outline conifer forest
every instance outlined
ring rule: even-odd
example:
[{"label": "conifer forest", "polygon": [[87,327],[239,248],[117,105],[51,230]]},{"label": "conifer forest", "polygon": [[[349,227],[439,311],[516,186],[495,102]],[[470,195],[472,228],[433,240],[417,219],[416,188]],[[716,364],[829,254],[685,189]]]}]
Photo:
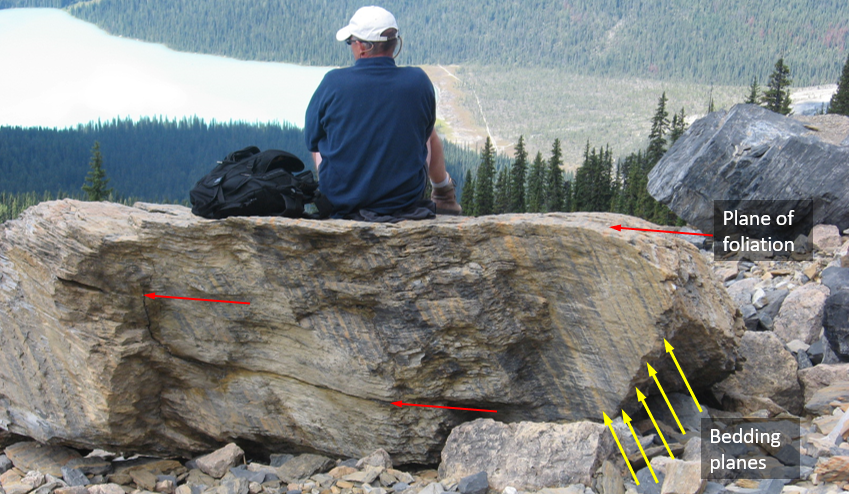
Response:
[{"label": "conifer forest", "polygon": [[[715,0],[710,3],[676,0],[647,0],[627,2],[619,0],[534,0],[527,3],[499,0],[450,1],[385,0],[380,4],[396,15],[405,44],[405,61],[411,64],[468,64],[529,67],[564,67],[577,73],[742,84],[748,84],[752,76],[784,55],[800,85],[812,85],[833,79],[837,61],[847,53],[848,24],[846,0]],[[40,6],[66,8],[72,15],[95,24],[115,35],[161,43],[181,51],[223,55],[246,60],[279,61],[311,65],[336,66],[348,64],[348,53],[338,49],[333,35],[364,2],[357,0],[265,0],[261,1],[195,0],[145,1],[133,0],[0,0],[0,8]]]}]

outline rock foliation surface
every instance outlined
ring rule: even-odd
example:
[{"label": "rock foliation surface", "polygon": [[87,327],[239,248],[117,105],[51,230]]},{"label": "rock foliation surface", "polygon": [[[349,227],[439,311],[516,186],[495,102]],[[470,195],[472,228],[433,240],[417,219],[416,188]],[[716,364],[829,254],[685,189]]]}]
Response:
[{"label": "rock foliation surface", "polygon": [[[846,137],[840,144],[819,137],[818,126],[830,124],[807,124],[753,105],[738,104],[726,112],[714,112],[695,122],[664,156],[649,174],[648,187],[650,194],[692,225],[707,233],[713,232],[713,200],[815,200],[814,223],[835,225],[842,231],[848,228],[848,146]],[[787,214],[786,210],[776,211],[763,210],[764,214]],[[846,128],[847,117],[836,116]],[[797,212],[806,210],[799,206]]]},{"label": "rock foliation surface", "polygon": [[[463,411],[393,406],[393,401],[498,410],[500,421],[600,420],[601,411],[635,410],[634,387],[651,383],[645,364],[652,363],[669,392],[684,386],[664,349],[664,337],[672,344],[691,383],[704,390],[733,371],[743,324],[726,292],[696,248],[674,236],[612,231],[611,225],[653,226],[635,219],[607,214],[562,214],[443,219],[394,225],[249,217],[213,221],[195,217],[185,207],[138,204],[134,207],[66,200],[39,204],[0,229],[0,423],[4,429],[53,444],[189,456],[237,439],[281,452],[302,451],[358,458],[381,447],[398,463],[435,463],[451,428],[470,418]],[[145,297],[149,294],[249,302],[245,305]]]}]

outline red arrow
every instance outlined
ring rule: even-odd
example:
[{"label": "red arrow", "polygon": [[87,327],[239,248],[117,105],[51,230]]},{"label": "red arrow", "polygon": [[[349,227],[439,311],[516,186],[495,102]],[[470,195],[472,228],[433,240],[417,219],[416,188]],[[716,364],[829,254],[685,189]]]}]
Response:
[{"label": "red arrow", "polygon": [[399,407],[408,406],[422,407],[446,409],[461,410],[475,411],[496,413],[498,412],[495,410],[478,409],[468,408],[453,407],[441,406],[425,405],[417,404],[403,403],[401,400],[391,403]]},{"label": "red arrow", "polygon": [[249,305],[251,302],[232,301],[216,300],[196,298],[181,297],[171,296],[157,295],[154,293],[149,293],[144,296],[152,299],[161,298],[201,301],[223,303],[242,304]]},{"label": "red arrow", "polygon": [[711,234],[684,232],[673,231],[655,230],[649,229],[631,228],[623,227],[619,225],[609,227],[618,231],[626,230],[630,230],[650,232],[668,233],[675,234],[691,235],[704,236],[714,236]]}]

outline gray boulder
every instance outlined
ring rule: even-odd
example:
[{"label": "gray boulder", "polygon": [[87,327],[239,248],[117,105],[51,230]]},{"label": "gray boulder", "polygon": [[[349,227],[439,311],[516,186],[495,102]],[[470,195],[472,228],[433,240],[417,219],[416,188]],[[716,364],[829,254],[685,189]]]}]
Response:
[{"label": "gray boulder", "polygon": [[756,308],[751,304],[747,304],[740,307],[741,312],[743,317],[745,326],[747,330],[752,331],[758,330],[760,323],[760,316]]},{"label": "gray boulder", "polygon": [[783,289],[779,290],[770,290],[766,293],[767,303],[763,308],[757,311],[760,330],[769,331],[774,329],[775,320],[780,311],[783,303],[790,291]]},{"label": "gray boulder", "polygon": [[687,462],[679,460],[673,460],[667,467],[667,474],[661,488],[661,494],[700,494],[704,490],[707,480],[702,478],[701,473],[701,463],[697,461],[693,461]]},{"label": "gray boulder", "polygon": [[823,320],[824,336],[829,343],[829,346],[840,361],[848,362],[848,320],[848,313],[850,313],[850,297],[848,297],[848,288],[838,290],[826,300],[823,315]]},{"label": "gray boulder", "polygon": [[[77,451],[59,446],[46,445],[30,441],[13,444],[5,449],[5,454],[15,467],[24,472],[38,471],[58,478],[62,477],[62,467],[72,460],[81,457]],[[0,395],[0,413],[2,413],[2,395]]]},{"label": "gray boulder", "polygon": [[234,443],[230,443],[225,446],[207,455],[201,457],[195,460],[198,467],[201,471],[210,476],[216,478],[221,478],[244,457],[244,451]]},{"label": "gray boulder", "polygon": [[317,472],[323,472],[329,470],[333,465],[333,461],[325,456],[312,454],[301,454],[290,460],[277,469],[277,475],[283,482],[295,482],[301,479],[307,478]]},{"label": "gray boulder", "polygon": [[746,278],[734,282],[727,287],[728,293],[736,307],[742,308],[748,305],[752,305],[753,294],[756,290],[755,286],[757,285],[760,280],[756,278]]},{"label": "gray boulder", "polygon": [[213,489],[214,494],[249,494],[249,480],[242,478],[235,477],[223,480],[219,486]]},{"label": "gray boulder", "polygon": [[[656,475],[654,479],[648,467],[644,467],[636,472],[639,483],[636,487],[637,492],[640,494],[661,494],[661,488],[665,480],[666,475],[660,471],[656,471]],[[654,482],[656,477],[658,479],[658,483]]]},{"label": "gray boulder", "polygon": [[826,252],[827,253],[832,253],[842,245],[842,241],[840,233],[838,229],[835,225],[823,225],[819,224],[814,226],[811,234],[813,247],[817,250]]},{"label": "gray boulder", "polygon": [[816,341],[812,343],[806,352],[813,365],[835,363],[829,361],[829,355],[833,353],[829,347],[828,340],[823,336]]},{"label": "gray boulder", "polygon": [[618,468],[610,461],[606,460],[603,464],[602,469],[602,474],[601,479],[597,479],[598,485],[601,484],[601,494],[625,494],[625,488],[622,475]]},{"label": "gray boulder", "polygon": [[291,454],[282,453],[284,454],[270,454],[270,466],[275,467],[279,467],[288,461],[295,457]]},{"label": "gray boulder", "polygon": [[66,466],[61,467],[62,476],[63,480],[67,483],[68,486],[86,486],[90,484],[89,480],[83,472],[76,468],[70,468]]},{"label": "gray boulder", "polygon": [[229,470],[231,474],[235,477],[239,478],[243,478],[251,482],[255,482],[260,484],[265,481],[266,473],[262,472],[249,471],[245,466],[239,464],[239,466],[230,468]]},{"label": "gray boulder", "polygon": [[[753,105],[739,104],[725,112],[714,112],[695,122],[671,148],[649,174],[648,189],[650,194],[692,225],[704,232],[713,233],[713,200],[815,200],[814,224],[833,224],[842,231],[848,228],[848,146],[826,142],[801,122]],[[787,211],[766,211],[762,214],[786,214]],[[796,210],[799,215],[805,210],[802,204]],[[801,230],[796,232],[807,236],[810,232]]]},{"label": "gray boulder", "polygon": [[800,340],[807,344],[811,344],[819,338],[822,331],[825,300],[829,297],[829,288],[815,283],[809,283],[798,288],[790,293],[781,305],[773,328],[777,336],[785,343],[795,340]]},{"label": "gray boulder", "polygon": [[798,371],[813,367],[813,364],[810,359],[808,355],[805,351],[801,351],[794,354],[798,364]]},{"label": "gray boulder", "polygon": [[361,469],[369,467],[374,467],[386,469],[392,468],[393,464],[390,456],[384,449],[379,449],[357,461],[356,468]]},{"label": "gray boulder", "polygon": [[483,471],[476,474],[461,478],[458,484],[458,492],[461,494],[486,494],[489,486],[488,483],[487,472]]},{"label": "gray boulder", "polygon": [[120,485],[112,483],[107,483],[109,484],[93,485],[89,486],[88,489],[89,494],[124,494],[125,492]]},{"label": "gray boulder", "polygon": [[[742,338],[740,348],[741,356],[745,358],[742,369],[717,385],[715,389],[721,395],[760,397],[769,399],[792,413],[799,413],[803,407],[802,394],[797,377],[798,365],[794,356],[786,350],[781,340],[773,332],[757,332],[747,331]],[[736,403],[724,400],[724,404],[731,408],[737,408],[742,412],[754,410],[744,410]]]},{"label": "gray boulder", "polygon": [[590,485],[597,470],[608,456],[614,453],[616,448],[613,437],[608,427],[598,423],[584,422],[561,424],[524,422],[505,424],[489,419],[480,419],[460,425],[453,429],[441,454],[442,461],[439,467],[440,478],[461,478],[485,472],[491,488],[500,491],[509,485],[520,490],[536,491],[546,487],[556,487],[579,483]]},{"label": "gray boulder", "polygon": [[832,403],[839,402],[848,402],[848,387],[846,382],[842,383],[834,384],[817,390],[813,395],[812,398],[807,401],[805,405],[806,411],[814,415],[819,416],[830,414],[833,409]]},{"label": "gray boulder", "polygon": [[823,270],[821,277],[822,284],[828,287],[832,296],[842,289],[848,289],[850,282],[850,268],[844,267],[831,266]]}]

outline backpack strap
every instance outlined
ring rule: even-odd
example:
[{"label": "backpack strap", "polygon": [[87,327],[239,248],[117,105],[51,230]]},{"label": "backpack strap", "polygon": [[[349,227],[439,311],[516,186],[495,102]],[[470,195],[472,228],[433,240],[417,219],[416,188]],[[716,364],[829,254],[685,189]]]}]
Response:
[{"label": "backpack strap", "polygon": [[298,195],[293,195],[281,194],[285,202],[285,210],[279,215],[288,218],[300,218],[304,216],[304,199]]},{"label": "backpack strap", "polygon": [[296,156],[288,152],[280,150],[271,149],[262,152],[256,155],[250,167],[253,174],[263,174],[276,169],[282,169],[292,174],[295,174],[304,170],[305,166],[303,162]]},{"label": "backpack strap", "polygon": [[333,211],[333,205],[329,199],[323,194],[322,194],[318,189],[315,193],[313,202],[319,212],[308,216],[312,219],[324,219],[329,218]]},{"label": "backpack strap", "polygon": [[293,180],[299,193],[303,198],[303,202],[302,206],[311,203],[316,207],[317,213],[306,213],[302,216],[309,219],[326,219],[333,213],[334,207],[330,200],[319,191],[319,185],[312,170],[305,170],[299,173],[293,174]]},{"label": "backpack strap", "polygon": [[249,146],[241,150],[233,152],[227,155],[223,161],[226,162],[235,163],[243,160],[249,157],[260,153],[261,152],[259,148],[255,146]]}]

